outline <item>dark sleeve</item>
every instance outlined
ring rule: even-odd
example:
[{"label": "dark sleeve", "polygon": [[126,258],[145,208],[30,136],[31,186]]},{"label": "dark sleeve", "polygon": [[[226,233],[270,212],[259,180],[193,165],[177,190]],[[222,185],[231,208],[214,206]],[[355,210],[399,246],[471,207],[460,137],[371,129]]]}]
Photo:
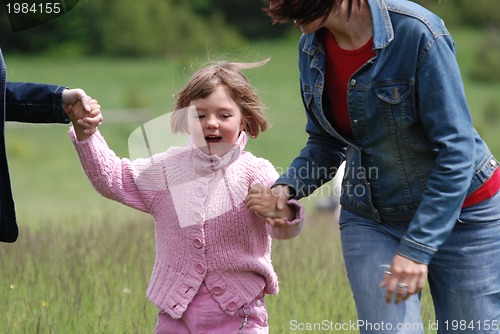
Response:
[{"label": "dark sleeve", "polygon": [[13,121],[35,123],[70,123],[63,110],[62,101],[62,92],[65,87],[55,85],[31,83],[13,82],[7,82],[6,87],[6,121]]}]

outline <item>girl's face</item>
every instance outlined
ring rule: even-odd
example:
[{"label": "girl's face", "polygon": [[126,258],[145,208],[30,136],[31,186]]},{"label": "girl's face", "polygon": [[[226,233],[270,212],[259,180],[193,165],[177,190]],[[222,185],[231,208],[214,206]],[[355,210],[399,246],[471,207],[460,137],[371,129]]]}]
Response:
[{"label": "girl's face", "polygon": [[222,156],[230,150],[238,139],[240,132],[244,129],[244,125],[241,110],[223,86],[218,86],[214,92],[205,98],[192,100],[189,105],[196,108],[189,108],[189,131],[196,145],[206,153],[210,155],[215,154]]}]

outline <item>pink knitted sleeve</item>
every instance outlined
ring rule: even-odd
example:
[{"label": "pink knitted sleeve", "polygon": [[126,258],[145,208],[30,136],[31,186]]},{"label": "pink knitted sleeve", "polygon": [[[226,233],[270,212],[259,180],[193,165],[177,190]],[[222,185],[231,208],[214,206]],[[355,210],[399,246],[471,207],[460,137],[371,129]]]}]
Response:
[{"label": "pink knitted sleeve", "polygon": [[141,189],[137,182],[139,173],[138,170],[141,165],[141,161],[143,166],[147,159],[141,159],[133,162],[128,159],[121,159],[110,149],[99,131],[89,137],[87,140],[79,142],[76,138],[73,127],[71,126],[69,134],[78,154],[82,166],[88,178],[96,190],[103,196],[137,209],[144,212],[149,212],[149,206],[144,195],[147,189]]}]

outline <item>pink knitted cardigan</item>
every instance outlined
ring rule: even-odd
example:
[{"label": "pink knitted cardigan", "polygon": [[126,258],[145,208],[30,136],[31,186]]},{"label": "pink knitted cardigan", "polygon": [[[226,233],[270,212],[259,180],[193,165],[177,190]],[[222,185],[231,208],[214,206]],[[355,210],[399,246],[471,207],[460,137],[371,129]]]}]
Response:
[{"label": "pink knitted cardigan", "polygon": [[150,214],[154,217],[156,240],[156,259],[147,292],[148,298],[161,309],[174,318],[180,318],[196,294],[201,284],[205,283],[216,301],[226,313],[233,315],[237,309],[250,302],[262,291],[268,294],[278,294],[278,281],[271,262],[271,238],[288,239],[298,235],[303,225],[303,208],[296,200],[290,200],[289,204],[295,206],[297,214],[295,220],[281,227],[272,227],[247,209],[244,202],[249,186],[253,184],[272,185],[279,175],[268,160],[258,158],[244,150],[247,140],[245,132],[241,134],[235,146],[222,157],[215,155],[208,156],[190,141],[188,147],[175,147],[146,159],[131,160],[118,158],[109,148],[101,134],[97,132],[85,141],[78,142],[72,128],[70,134],[85,172],[94,187],[101,195]]}]

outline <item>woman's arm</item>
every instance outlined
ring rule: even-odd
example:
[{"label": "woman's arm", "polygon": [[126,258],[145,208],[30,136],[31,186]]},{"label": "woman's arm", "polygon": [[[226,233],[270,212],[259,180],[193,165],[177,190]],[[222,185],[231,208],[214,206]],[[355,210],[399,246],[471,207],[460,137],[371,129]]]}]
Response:
[{"label": "woman's arm", "polygon": [[[46,84],[19,82],[6,82],[6,121],[13,121],[35,123],[68,123],[69,119],[63,109],[74,104],[88,95],[81,89],[67,89],[61,86]],[[85,107],[87,106],[84,100]]]}]

